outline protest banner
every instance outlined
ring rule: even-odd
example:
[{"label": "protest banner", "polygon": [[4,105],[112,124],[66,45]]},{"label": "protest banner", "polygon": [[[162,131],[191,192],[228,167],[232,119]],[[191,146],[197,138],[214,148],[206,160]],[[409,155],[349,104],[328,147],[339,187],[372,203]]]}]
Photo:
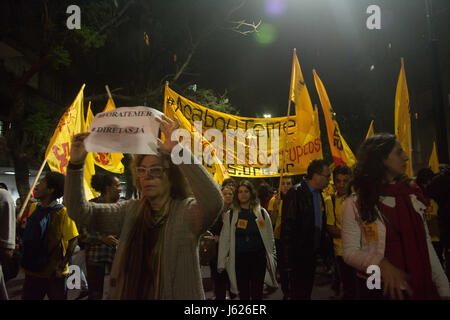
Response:
[{"label": "protest banner", "polygon": [[[313,139],[308,139],[306,144],[300,144],[297,137],[296,117],[291,117],[288,121],[287,117],[271,118],[252,118],[230,115],[201,106],[185,98],[166,86],[164,104],[164,114],[171,119],[175,119],[175,115],[180,121],[180,127],[190,133],[189,142],[194,155],[199,155],[206,168],[213,174],[215,169],[210,160],[215,157],[222,163],[230,176],[250,178],[271,177],[278,177],[283,170],[285,175],[296,175],[305,173],[309,162],[303,159],[322,158],[322,147],[320,139],[320,130],[311,130],[316,134]],[[284,154],[286,158],[285,165],[282,169],[280,159]],[[313,112],[314,126],[318,126],[318,120]],[[287,147],[283,150],[285,139],[287,139]],[[287,128],[287,135],[284,133]]]},{"label": "protest banner", "polygon": [[85,147],[88,152],[100,152],[140,154],[158,154],[157,150],[158,146],[157,141],[159,130],[159,124],[154,118],[161,118],[162,113],[156,109],[140,106],[134,107],[124,107],[105,112],[100,113],[95,116],[88,130],[91,134],[85,139]]}]

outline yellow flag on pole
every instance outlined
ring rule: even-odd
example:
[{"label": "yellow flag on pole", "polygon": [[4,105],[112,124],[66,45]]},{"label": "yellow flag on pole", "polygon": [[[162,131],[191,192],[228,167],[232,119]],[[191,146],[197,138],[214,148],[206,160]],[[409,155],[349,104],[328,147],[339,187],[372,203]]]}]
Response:
[{"label": "yellow flag on pole", "polygon": [[[91,183],[92,176],[96,175],[95,174],[95,169],[93,153],[89,152],[86,157],[85,161],[84,170],[84,185],[86,200],[90,200],[99,196],[98,192],[97,192],[92,188]],[[83,120],[83,132],[87,132],[88,126],[88,118],[93,116],[90,106],[91,106],[91,102],[89,102],[87,116],[85,121]],[[84,116],[84,111],[83,114]]]},{"label": "yellow flag on pole", "polygon": [[[305,147],[308,146],[309,151],[310,151],[309,146],[314,144],[318,146],[314,151],[310,152],[304,152],[301,158],[299,158],[299,166],[306,169],[311,161],[315,159],[323,159],[320,135],[320,129],[317,109],[314,111],[304,78],[301,69],[299,61],[294,48],[293,59],[293,65],[291,73],[290,98],[295,104],[295,117],[297,128],[297,132],[294,142],[287,141],[297,150],[306,150]],[[284,151],[283,155],[289,158],[292,153]]]},{"label": "yellow flag on pole", "polygon": [[295,110],[297,122],[298,140],[297,144],[304,145],[309,134],[314,125],[314,113],[311,101],[302,72],[300,66],[298,58],[295,52],[294,53],[293,66],[292,70],[291,79],[291,99],[295,104]]},{"label": "yellow flag on pole", "polygon": [[105,107],[103,111],[104,112],[110,111],[115,109],[116,107],[114,102],[112,98],[109,98]]},{"label": "yellow flag on pole", "polygon": [[[122,153],[94,153],[93,156],[95,161],[95,165],[99,166],[108,171],[115,173],[122,174],[124,171],[124,167],[121,161],[123,157],[124,157]],[[112,98],[109,98],[103,112],[104,112],[116,109],[115,104]],[[93,118],[93,115],[91,111],[92,119],[89,121],[88,128]]]},{"label": "yellow flag on pole", "polygon": [[373,129],[374,120],[372,120],[369,127],[368,131],[366,135],[366,138],[364,139],[367,139],[372,136],[374,135],[374,127]]},{"label": "yellow flag on pole", "polygon": [[[52,172],[53,171],[59,172],[66,175],[67,171],[67,167],[69,160],[72,139],[74,135],[85,131],[84,111],[83,102],[84,97],[83,93],[85,85],[84,83],[75,99],[71,105],[62,116],[46,150],[45,157]],[[87,199],[89,200],[94,197],[85,179],[85,194]],[[86,172],[86,166],[89,166],[89,162],[86,162],[85,167]]]},{"label": "yellow flag on pole", "polygon": [[429,166],[434,173],[439,173],[439,163],[437,155],[436,147],[436,143],[434,141],[431,155],[429,161]]},{"label": "yellow flag on pole", "polygon": [[343,164],[352,167],[356,160],[354,155],[345,140],[342,136],[333,110],[327,94],[323,84],[315,70],[313,70],[314,79],[316,87],[321,103],[325,119],[327,130],[329,143],[334,161],[336,167]]},{"label": "yellow flag on pole", "polygon": [[61,118],[46,150],[45,157],[49,166],[52,171],[56,171],[66,175],[66,169],[69,161],[72,138],[76,133],[82,132],[84,119],[83,108],[83,92],[85,85],[84,83],[72,104],[66,111]]},{"label": "yellow flag on pole", "polygon": [[403,149],[407,154],[409,158],[407,165],[406,173],[409,177],[413,177],[412,160],[412,153],[411,130],[411,124],[409,106],[409,97],[404,66],[404,60],[405,59],[401,58],[401,68],[399,76],[396,90],[395,101],[395,134]]},{"label": "yellow flag on pole", "polygon": [[86,116],[86,129],[89,128],[89,127],[91,123],[94,118],[94,116],[91,109],[91,102],[89,102],[88,110]]}]

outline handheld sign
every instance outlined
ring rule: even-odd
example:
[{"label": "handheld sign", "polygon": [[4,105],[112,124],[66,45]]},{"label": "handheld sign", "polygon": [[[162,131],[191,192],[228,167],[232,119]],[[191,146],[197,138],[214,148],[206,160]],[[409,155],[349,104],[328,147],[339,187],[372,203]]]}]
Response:
[{"label": "handheld sign", "polygon": [[88,130],[90,134],[85,140],[85,147],[88,152],[123,153],[136,154],[157,154],[159,125],[155,118],[159,118],[163,115],[160,111],[147,107],[138,106],[134,107],[123,107],[97,114],[93,120]]}]

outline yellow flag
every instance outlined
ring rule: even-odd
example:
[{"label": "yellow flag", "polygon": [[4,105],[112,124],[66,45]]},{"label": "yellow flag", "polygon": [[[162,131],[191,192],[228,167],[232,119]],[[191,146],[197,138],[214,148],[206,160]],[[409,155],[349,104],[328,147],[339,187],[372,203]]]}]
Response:
[{"label": "yellow flag", "polygon": [[86,116],[86,129],[89,128],[89,127],[91,123],[94,118],[94,116],[91,109],[91,102],[89,102],[88,110]]},{"label": "yellow flag", "polygon": [[[94,162],[93,153],[88,153],[85,160],[84,171],[84,185],[86,200],[90,200],[99,196],[98,192],[97,192],[92,188],[91,183],[92,176],[96,175],[95,174],[95,167]],[[88,126],[88,120],[90,116],[93,117],[93,115],[90,107],[91,103],[89,102],[88,110],[87,114],[86,121],[83,120],[83,132],[87,132]],[[92,118],[89,120],[92,121]],[[84,116],[84,111],[83,114]]]},{"label": "yellow flag", "polygon": [[[314,111],[304,78],[301,69],[300,64],[294,48],[293,59],[293,63],[291,75],[290,99],[294,102],[295,106],[296,136],[293,142],[288,140],[288,145],[292,145],[291,149],[299,150],[303,150],[303,156],[298,159],[298,166],[306,169],[311,161],[315,159],[321,159],[323,158],[320,134],[320,129],[317,109]],[[284,155],[287,157],[288,161],[292,153],[289,150],[289,156],[285,149]],[[314,145],[319,146],[312,151],[310,147],[308,147]]]},{"label": "yellow flag", "polygon": [[295,110],[297,122],[298,140],[298,144],[304,145],[307,141],[306,140],[314,123],[314,114],[312,105],[310,97],[305,83],[297,56],[294,50],[293,64],[291,78],[291,99],[295,104]]},{"label": "yellow flag", "polygon": [[76,133],[82,132],[84,119],[83,108],[83,92],[85,85],[84,83],[83,85],[71,106],[69,107],[61,118],[46,150],[45,157],[49,166],[52,171],[56,171],[66,175],[66,169],[69,161],[72,138]]},{"label": "yellow flag", "polygon": [[413,177],[412,160],[412,153],[411,130],[411,124],[409,108],[409,97],[404,66],[404,61],[401,57],[401,68],[399,76],[396,90],[395,101],[395,133],[399,142],[409,158],[407,165],[406,173],[409,177]]},{"label": "yellow flag", "polygon": [[342,136],[333,110],[325,89],[320,79],[315,70],[313,70],[313,73],[316,87],[321,103],[325,119],[327,130],[329,143],[334,161],[336,167],[343,164],[352,167],[356,161],[355,157],[353,153]]},{"label": "yellow flag", "polygon": [[107,102],[107,104],[104,109],[103,112],[108,112],[106,111],[114,110],[116,107],[114,102],[112,98],[109,98]]},{"label": "yellow flag", "polygon": [[368,131],[366,135],[366,138],[364,139],[367,139],[372,136],[374,135],[374,130],[373,126],[374,120],[372,120],[369,127]]},{"label": "yellow flag", "polygon": [[220,185],[222,185],[223,181],[228,178],[230,178],[230,176],[227,171],[224,165],[216,162],[214,165],[215,167],[215,174],[214,172],[213,179]]},{"label": "yellow flag", "polygon": [[[50,168],[53,171],[59,172],[66,175],[67,171],[67,167],[69,160],[72,139],[74,135],[85,131],[84,111],[83,102],[83,92],[85,85],[84,83],[83,85],[74,101],[61,118],[46,151],[45,157]],[[94,197],[94,196],[87,185],[85,180],[85,194],[87,199],[89,200]]]},{"label": "yellow flag", "polygon": [[[95,161],[95,165],[99,166],[108,171],[115,173],[122,174],[124,171],[124,167],[121,161],[123,157],[124,157],[122,153],[92,153]],[[109,98],[106,106],[103,111],[104,112],[116,109],[113,99]],[[91,111],[92,118],[89,122],[88,127],[93,119],[93,115]]]},{"label": "yellow flag", "polygon": [[439,173],[439,163],[437,155],[436,146],[435,142],[433,142],[433,147],[431,155],[429,161],[429,166],[434,173]]}]

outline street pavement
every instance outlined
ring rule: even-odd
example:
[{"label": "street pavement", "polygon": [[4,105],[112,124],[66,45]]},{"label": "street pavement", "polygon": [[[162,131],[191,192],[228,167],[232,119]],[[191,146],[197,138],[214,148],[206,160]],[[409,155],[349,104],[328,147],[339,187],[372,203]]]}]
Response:
[{"label": "street pavement", "polygon": [[[328,300],[332,299],[333,293],[331,289],[331,276],[326,273],[324,266],[319,266],[316,271],[316,275],[312,295],[312,300]],[[11,300],[21,300],[22,289],[24,281],[24,272],[21,270],[16,278],[9,280],[6,284],[10,301]],[[214,299],[214,296],[212,288],[212,281],[210,277],[210,267],[201,267],[201,271],[202,275],[206,299],[210,300]],[[283,300],[283,295],[281,289],[279,287],[274,291],[264,295],[264,300]],[[68,290],[68,300],[75,300],[80,294],[81,290],[74,289],[72,290]],[[107,297],[109,288],[109,276],[105,277],[104,299]],[[86,297],[81,300],[85,300],[88,298]]]}]

